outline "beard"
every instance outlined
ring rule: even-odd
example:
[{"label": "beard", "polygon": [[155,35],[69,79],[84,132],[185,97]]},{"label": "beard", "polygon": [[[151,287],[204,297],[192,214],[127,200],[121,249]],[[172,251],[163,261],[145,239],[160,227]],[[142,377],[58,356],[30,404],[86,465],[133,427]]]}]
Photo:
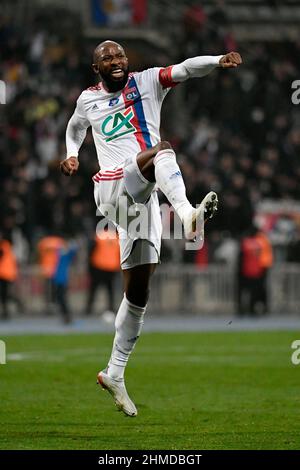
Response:
[{"label": "beard", "polygon": [[108,91],[113,93],[122,90],[125,86],[127,82],[129,73],[129,70],[127,66],[127,69],[123,70],[124,74],[123,78],[118,79],[114,79],[110,74],[111,73],[101,73],[101,77],[106,86],[108,90]]}]

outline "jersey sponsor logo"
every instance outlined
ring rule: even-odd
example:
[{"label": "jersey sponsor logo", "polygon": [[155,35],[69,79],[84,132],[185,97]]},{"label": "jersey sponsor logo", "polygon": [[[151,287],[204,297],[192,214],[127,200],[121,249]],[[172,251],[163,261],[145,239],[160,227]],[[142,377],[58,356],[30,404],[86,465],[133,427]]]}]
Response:
[{"label": "jersey sponsor logo", "polygon": [[131,105],[129,108],[122,112],[118,112],[110,115],[106,117],[102,124],[101,128],[102,132],[106,138],[106,142],[113,140],[122,136],[126,134],[136,132],[136,128],[134,126],[131,121],[134,117],[134,113]]},{"label": "jersey sponsor logo", "polygon": [[109,106],[111,107],[115,105],[119,102],[119,98],[117,97],[113,98],[109,101]]},{"label": "jersey sponsor logo", "polygon": [[94,104],[92,108],[92,111],[99,110],[98,106],[96,105],[98,104]]}]

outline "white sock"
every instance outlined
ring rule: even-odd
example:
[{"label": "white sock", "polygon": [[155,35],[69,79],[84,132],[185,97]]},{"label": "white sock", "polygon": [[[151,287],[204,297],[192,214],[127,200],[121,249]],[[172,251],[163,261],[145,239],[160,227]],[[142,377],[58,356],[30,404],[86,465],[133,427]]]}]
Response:
[{"label": "white sock", "polygon": [[166,149],[158,152],[154,158],[155,174],[155,178],[158,186],[165,195],[177,213],[181,221],[183,220],[183,216],[186,214],[187,210],[190,211],[193,209],[186,196],[186,190],[180,169],[177,163],[175,152],[171,149]]},{"label": "white sock", "polygon": [[114,339],[112,351],[107,370],[107,374],[114,379],[123,379],[125,368],[130,355],[134,348],[143,326],[146,307],[140,307],[135,305],[128,301],[125,294],[121,303],[116,317],[115,324],[116,331]]}]

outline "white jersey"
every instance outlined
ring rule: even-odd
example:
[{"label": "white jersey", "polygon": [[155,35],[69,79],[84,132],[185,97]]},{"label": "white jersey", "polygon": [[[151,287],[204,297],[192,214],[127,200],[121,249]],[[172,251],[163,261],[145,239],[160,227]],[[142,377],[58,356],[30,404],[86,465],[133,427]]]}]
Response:
[{"label": "white jersey", "polygon": [[[156,67],[140,72],[130,73],[125,88],[115,93],[107,92],[101,83],[96,86],[83,91],[78,99],[74,117],[84,130],[91,125],[99,163],[101,169],[108,169],[122,166],[125,160],[141,151],[154,146],[160,141],[160,115],[162,103],[167,93],[174,84],[171,78],[171,68],[163,68]],[[70,144],[68,148],[68,156],[77,155]]]},{"label": "white jersey", "polygon": [[164,68],[154,67],[141,72],[130,73],[125,88],[115,93],[107,92],[101,83],[82,92],[78,99],[75,111],[68,124],[66,135],[67,158],[73,156],[77,157],[88,127],[91,125],[99,163],[101,169],[111,169],[123,165],[126,159],[134,156],[141,151],[154,146],[160,141],[160,113],[163,100],[170,88],[187,79],[205,76],[218,66],[222,56],[201,56],[188,59],[181,63]]}]

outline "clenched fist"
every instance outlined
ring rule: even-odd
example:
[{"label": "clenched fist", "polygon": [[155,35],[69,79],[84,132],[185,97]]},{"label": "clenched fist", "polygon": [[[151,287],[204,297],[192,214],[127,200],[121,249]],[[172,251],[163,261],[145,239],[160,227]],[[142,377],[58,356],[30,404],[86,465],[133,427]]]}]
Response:
[{"label": "clenched fist", "polygon": [[63,174],[67,176],[70,176],[76,173],[78,169],[79,165],[78,159],[75,157],[69,157],[61,162],[60,164],[60,168]]},{"label": "clenched fist", "polygon": [[219,62],[220,66],[223,68],[233,68],[238,67],[241,63],[242,65],[242,59],[239,53],[235,52],[230,52],[222,57]]}]

